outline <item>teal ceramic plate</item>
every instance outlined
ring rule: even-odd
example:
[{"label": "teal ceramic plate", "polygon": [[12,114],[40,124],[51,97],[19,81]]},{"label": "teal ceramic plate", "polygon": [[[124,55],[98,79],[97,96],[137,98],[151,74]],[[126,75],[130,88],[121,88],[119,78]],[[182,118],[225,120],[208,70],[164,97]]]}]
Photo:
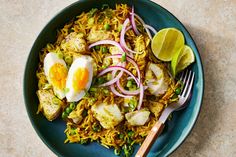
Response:
[{"label": "teal ceramic plate", "polygon": [[[148,156],[151,157],[167,156],[179,147],[190,132],[195,123],[199,113],[202,101],[204,85],[203,72],[200,55],[194,42],[187,30],[180,21],[164,8],[150,1],[144,0],[131,1],[127,0],[81,0],[67,7],[54,17],[42,30],[34,43],[29,55],[25,69],[24,80],[24,95],[27,112],[33,126],[39,136],[42,140],[53,152],[59,156],[68,157],[111,157],[115,156],[112,149],[107,149],[96,143],[92,143],[88,145],[72,144],[64,144],[65,136],[64,132],[66,125],[60,118],[52,122],[47,121],[42,114],[36,114],[38,103],[39,103],[36,94],[37,86],[36,71],[39,60],[38,53],[47,43],[56,41],[56,30],[60,28],[72,18],[84,11],[88,11],[92,8],[101,8],[102,4],[108,4],[112,7],[114,7],[116,3],[126,3],[131,6],[134,4],[135,8],[135,12],[139,14],[144,19],[146,23],[154,27],[158,30],[167,27],[175,27],[182,31],[185,37],[187,45],[191,47],[195,55],[196,61],[191,67],[191,68],[196,74],[193,91],[192,98],[188,107],[184,110],[174,113],[172,120],[167,122],[164,132],[162,134],[154,144]],[[135,148],[135,152],[139,149],[138,144]]]}]

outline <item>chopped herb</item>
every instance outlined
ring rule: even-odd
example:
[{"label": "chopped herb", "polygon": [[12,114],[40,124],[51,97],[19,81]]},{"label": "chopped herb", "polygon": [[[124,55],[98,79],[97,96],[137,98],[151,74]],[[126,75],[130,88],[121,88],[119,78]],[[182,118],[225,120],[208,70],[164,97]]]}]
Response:
[{"label": "chopped herb", "polygon": [[111,80],[112,79],[112,75],[113,74],[109,73],[107,75],[107,80]]},{"label": "chopped herb", "polygon": [[93,17],[98,10],[97,8],[94,8],[90,10],[88,14],[89,19],[90,18]]},{"label": "chopped herb", "polygon": [[126,53],[123,53],[122,55],[121,62],[126,62]]},{"label": "chopped herb", "polygon": [[109,8],[109,5],[107,4],[103,4],[101,9],[104,10]]},{"label": "chopped herb", "polygon": [[121,25],[118,26],[118,32],[122,32],[121,31],[123,27],[122,23]]},{"label": "chopped herb", "polygon": [[63,53],[62,52],[58,52],[56,53],[58,58],[63,59]]},{"label": "chopped herb", "polygon": [[98,44],[96,47],[95,45],[95,50],[100,50],[100,46]]},{"label": "chopped herb", "polygon": [[121,149],[114,149],[114,154],[118,156],[121,154]]},{"label": "chopped herb", "polygon": [[119,138],[122,139],[124,138],[124,134],[120,133],[122,134],[119,134]]},{"label": "chopped herb", "polygon": [[71,65],[73,61],[73,58],[70,56],[66,56],[65,58],[65,62],[69,65]]},{"label": "chopped herb", "polygon": [[87,144],[88,143],[88,139],[81,139],[80,142],[80,144]]},{"label": "chopped herb", "polygon": [[106,47],[102,47],[102,53],[107,53],[108,51],[108,49]]},{"label": "chopped herb", "polygon": [[99,77],[97,80],[97,81],[99,85],[104,83],[105,81],[106,80],[102,77]]},{"label": "chopped herb", "polygon": [[129,137],[131,137],[135,134],[134,133],[133,131],[129,131],[128,134]]},{"label": "chopped herb", "polygon": [[94,18],[89,18],[88,21],[88,25],[93,25],[94,23]]},{"label": "chopped herb", "polygon": [[88,115],[87,110],[84,109],[82,113],[82,117],[86,117]]},{"label": "chopped herb", "polygon": [[132,81],[130,80],[128,80],[126,86],[129,88],[133,87],[132,86]]},{"label": "chopped herb", "polygon": [[99,124],[95,123],[95,126],[94,124],[92,128],[94,132],[100,132],[101,130],[101,126]]}]

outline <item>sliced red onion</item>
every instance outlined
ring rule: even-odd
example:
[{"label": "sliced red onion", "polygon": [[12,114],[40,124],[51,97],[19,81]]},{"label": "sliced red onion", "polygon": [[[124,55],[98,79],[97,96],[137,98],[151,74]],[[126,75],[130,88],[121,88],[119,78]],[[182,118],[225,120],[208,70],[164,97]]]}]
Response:
[{"label": "sliced red onion", "polygon": [[144,28],[146,28],[150,29],[153,33],[154,34],[156,34],[158,32],[155,30],[156,29],[151,26],[146,24],[145,23]]},{"label": "sliced red onion", "polygon": [[144,88],[141,82],[140,85],[140,90],[139,103],[137,108],[139,111],[142,105],[144,94]]},{"label": "sliced red onion", "polygon": [[136,35],[140,35],[140,34],[136,26],[134,15],[134,6],[132,6],[131,20],[131,24],[134,31]]},{"label": "sliced red onion", "polygon": [[[137,64],[131,57],[127,56],[126,58],[132,65],[133,63],[133,65],[136,69],[138,76],[138,80],[140,81],[141,80],[141,76],[139,68]],[[109,56],[106,58],[122,58],[122,55],[120,54],[117,54]]]},{"label": "sliced red onion", "polygon": [[95,46],[99,45],[103,45],[107,44],[112,45],[118,47],[121,52],[124,52],[123,48],[121,46],[118,42],[111,40],[103,40],[96,42],[90,45],[89,46],[88,48],[90,49]]},{"label": "sliced red onion", "polygon": [[124,72],[131,76],[135,81],[137,83],[138,87],[140,83],[138,79],[129,71],[123,67],[121,66],[111,66],[107,68],[102,71],[98,74],[98,77],[103,75],[111,71],[118,71],[119,70]]},{"label": "sliced red onion", "polygon": [[133,96],[124,95],[118,92],[115,88],[113,84],[110,86],[110,88],[113,94],[116,94],[114,95],[118,96],[125,98],[131,98]]},{"label": "sliced red onion", "polygon": [[132,28],[132,26],[128,26],[125,30],[125,32],[126,32]]},{"label": "sliced red onion", "polygon": [[[143,19],[141,17],[134,13],[134,16],[140,21],[143,26],[145,25],[145,23]],[[146,27],[145,29],[150,39],[152,39],[152,37],[150,32]],[[132,14],[132,13],[131,12],[131,14]]]},{"label": "sliced red onion", "polygon": [[126,90],[121,86],[120,81],[119,79],[116,83],[117,86],[119,90],[123,93],[127,95],[138,95],[140,93],[140,89],[132,91]]},{"label": "sliced red onion", "polygon": [[140,54],[143,52],[136,52],[128,48],[127,44],[126,46],[125,38],[126,28],[128,24],[130,21],[128,18],[124,21],[123,26],[121,31],[120,40],[120,44],[122,48],[132,53],[136,54],[136,53]]},{"label": "sliced red onion", "polygon": [[[123,75],[123,71],[121,71],[115,78],[115,75],[117,71],[113,71],[112,74],[112,79],[109,81],[103,84],[99,85],[100,87],[104,86],[108,86],[113,84],[119,80],[122,76]],[[125,67],[126,65],[125,61],[124,63],[119,63],[116,65],[120,66]]]}]

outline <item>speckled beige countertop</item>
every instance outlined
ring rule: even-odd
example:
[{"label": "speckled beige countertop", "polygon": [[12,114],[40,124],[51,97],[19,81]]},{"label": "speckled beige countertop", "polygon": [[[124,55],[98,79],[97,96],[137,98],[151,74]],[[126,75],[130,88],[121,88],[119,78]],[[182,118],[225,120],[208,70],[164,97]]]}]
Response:
[{"label": "speckled beige countertop", "polygon": [[[166,8],[179,18],[184,24],[190,32],[196,42],[202,57],[205,74],[205,94],[202,109],[198,120],[191,134],[180,148],[170,156],[174,157],[231,157],[236,156],[236,56],[236,0],[156,0],[156,2]],[[22,87],[24,66],[30,49],[39,32],[50,19],[63,8],[77,0],[0,0],[0,83],[1,87],[0,94],[0,157],[55,157],[54,153],[49,150],[39,138],[31,125],[24,106]]]}]

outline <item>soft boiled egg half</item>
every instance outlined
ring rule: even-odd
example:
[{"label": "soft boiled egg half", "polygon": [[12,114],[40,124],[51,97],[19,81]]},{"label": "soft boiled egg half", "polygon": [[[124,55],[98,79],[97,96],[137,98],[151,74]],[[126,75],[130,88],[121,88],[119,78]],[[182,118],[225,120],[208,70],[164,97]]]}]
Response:
[{"label": "soft boiled egg half", "polygon": [[46,76],[49,83],[50,84],[52,85],[54,93],[58,98],[63,99],[65,96],[65,90],[66,82],[68,71],[65,61],[63,59],[59,58],[57,54],[55,53],[49,52],[44,59],[44,71]]},{"label": "soft boiled egg half", "polygon": [[93,72],[93,60],[91,57],[87,56],[80,56],[74,60],[70,68],[68,73],[68,77],[66,83],[66,97],[68,102],[72,102],[79,101],[86,93],[86,92],[90,87],[92,82]]}]

